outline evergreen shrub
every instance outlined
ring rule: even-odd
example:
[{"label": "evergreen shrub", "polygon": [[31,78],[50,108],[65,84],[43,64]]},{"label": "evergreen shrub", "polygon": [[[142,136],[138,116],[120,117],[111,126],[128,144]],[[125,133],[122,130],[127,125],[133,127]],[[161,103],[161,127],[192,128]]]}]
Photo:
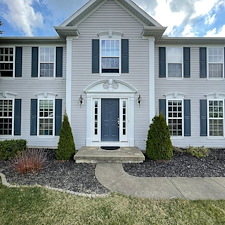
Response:
[{"label": "evergreen shrub", "polygon": [[68,118],[69,117],[65,114],[63,118],[62,126],[60,131],[59,138],[58,147],[56,151],[56,158],[59,160],[68,160],[72,158],[74,156],[75,152],[75,145],[73,137],[72,131]]},{"label": "evergreen shrub", "polygon": [[25,151],[27,148],[27,141],[23,139],[20,139],[16,140],[8,140],[0,141],[0,160],[8,160],[13,158],[19,153],[17,152]]},{"label": "evergreen shrub", "polygon": [[154,160],[158,160],[171,159],[173,155],[173,148],[172,143],[170,137],[170,132],[167,124],[166,123],[164,116],[160,114],[159,116],[155,116],[153,119],[149,129],[146,144],[146,151],[147,157],[152,159]]}]

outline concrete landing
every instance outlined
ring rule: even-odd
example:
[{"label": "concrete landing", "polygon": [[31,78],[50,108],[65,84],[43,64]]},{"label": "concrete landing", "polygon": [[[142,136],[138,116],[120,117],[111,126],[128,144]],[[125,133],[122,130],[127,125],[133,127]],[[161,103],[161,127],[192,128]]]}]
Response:
[{"label": "concrete landing", "polygon": [[122,147],[117,150],[104,150],[99,147],[82,147],[76,154],[73,159],[78,163],[142,163],[145,159],[144,155],[143,154],[138,147]]},{"label": "concrete landing", "polygon": [[170,199],[177,198],[181,199],[198,200],[203,200],[209,199],[214,200],[225,199],[225,177],[215,177],[217,178],[209,177],[204,178],[198,177],[193,178],[181,177],[138,177],[132,176],[126,173],[123,168],[122,164],[114,163],[103,163],[101,164],[97,164],[95,172],[95,176],[101,184],[111,191],[131,196],[146,198],[157,199]]}]

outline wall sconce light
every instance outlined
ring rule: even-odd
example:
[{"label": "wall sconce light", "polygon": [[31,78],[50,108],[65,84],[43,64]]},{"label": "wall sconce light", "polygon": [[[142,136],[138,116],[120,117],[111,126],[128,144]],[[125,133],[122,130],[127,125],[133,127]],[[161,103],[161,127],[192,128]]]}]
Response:
[{"label": "wall sconce light", "polygon": [[137,102],[139,105],[139,107],[142,100],[141,95],[140,97],[140,93],[139,96],[137,100]]},{"label": "wall sconce light", "polygon": [[81,94],[79,98],[80,108],[83,103],[83,98]]}]

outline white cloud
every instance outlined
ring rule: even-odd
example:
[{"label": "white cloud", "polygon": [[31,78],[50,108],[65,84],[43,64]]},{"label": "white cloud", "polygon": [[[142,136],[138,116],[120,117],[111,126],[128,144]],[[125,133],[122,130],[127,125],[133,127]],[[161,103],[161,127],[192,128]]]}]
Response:
[{"label": "white cloud", "polygon": [[182,33],[182,36],[189,37],[193,37],[198,36],[194,31],[192,26],[190,25],[186,25]]},{"label": "white cloud", "polygon": [[208,31],[205,36],[208,37],[224,37],[225,35],[225,25],[224,25],[219,29],[215,28],[211,30]]},{"label": "white cloud", "polygon": [[14,27],[19,30],[27,36],[33,36],[35,28],[40,27],[43,25],[43,18],[41,13],[37,12],[36,13],[34,9],[32,6],[32,0],[1,0],[7,5],[8,9],[9,10],[2,15],[7,21],[9,23]]},{"label": "white cloud", "polygon": [[214,23],[216,14],[211,15],[213,16],[208,15],[207,17],[206,15],[205,24],[212,25]]}]

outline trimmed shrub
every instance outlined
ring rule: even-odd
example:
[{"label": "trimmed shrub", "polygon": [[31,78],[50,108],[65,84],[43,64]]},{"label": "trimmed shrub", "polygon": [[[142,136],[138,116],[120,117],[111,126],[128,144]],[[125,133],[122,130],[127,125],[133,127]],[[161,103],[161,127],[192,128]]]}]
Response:
[{"label": "trimmed shrub", "polygon": [[75,152],[75,145],[71,128],[68,118],[69,117],[65,114],[63,118],[62,126],[60,131],[59,138],[58,147],[56,151],[56,158],[59,160],[68,160],[72,158],[74,156]]},{"label": "trimmed shrub", "polygon": [[22,139],[18,139],[20,140],[8,140],[0,141],[0,160],[8,160],[13,158],[19,153],[17,152],[25,151],[27,148],[27,141]]},{"label": "trimmed shrub", "polygon": [[187,153],[188,153],[193,156],[199,158],[207,157],[209,154],[209,149],[205,148],[204,146],[200,147],[197,147],[189,146],[188,150],[187,148]]},{"label": "trimmed shrub", "polygon": [[27,151],[21,152],[11,161],[12,163],[13,168],[18,172],[21,173],[34,173],[40,170],[43,164],[46,160],[46,155],[47,155],[43,150],[37,149],[28,149]]},{"label": "trimmed shrub", "polygon": [[164,116],[160,114],[159,116],[155,116],[152,121],[153,121],[148,132],[148,135],[146,143],[146,151],[147,157],[152,158],[150,159],[156,160],[171,159],[173,155],[173,148],[172,143],[170,137],[170,132],[165,120]]}]

